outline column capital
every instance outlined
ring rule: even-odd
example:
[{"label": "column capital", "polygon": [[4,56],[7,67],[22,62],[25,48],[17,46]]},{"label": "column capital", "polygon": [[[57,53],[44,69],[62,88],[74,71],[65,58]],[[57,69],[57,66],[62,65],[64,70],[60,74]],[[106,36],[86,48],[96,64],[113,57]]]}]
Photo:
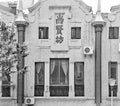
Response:
[{"label": "column capital", "polygon": [[25,25],[17,25],[17,30],[20,31],[25,31]]},{"label": "column capital", "polygon": [[103,26],[102,24],[96,24],[98,25],[94,25],[95,29],[95,32],[102,32]]}]

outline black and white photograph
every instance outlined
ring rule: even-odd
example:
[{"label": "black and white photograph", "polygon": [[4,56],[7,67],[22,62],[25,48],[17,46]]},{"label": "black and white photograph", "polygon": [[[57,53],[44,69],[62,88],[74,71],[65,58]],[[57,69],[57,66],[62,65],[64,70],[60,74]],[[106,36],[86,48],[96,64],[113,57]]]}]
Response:
[{"label": "black and white photograph", "polygon": [[0,106],[120,106],[120,38],[120,0],[0,0]]}]

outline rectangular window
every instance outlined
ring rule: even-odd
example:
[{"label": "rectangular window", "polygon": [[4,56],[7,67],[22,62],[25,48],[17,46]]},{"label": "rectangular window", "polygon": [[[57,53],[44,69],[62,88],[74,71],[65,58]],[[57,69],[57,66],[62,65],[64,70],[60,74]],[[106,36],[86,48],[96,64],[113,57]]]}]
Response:
[{"label": "rectangular window", "polygon": [[39,39],[48,39],[48,27],[39,27]]},{"label": "rectangular window", "polygon": [[44,94],[44,76],[45,66],[44,62],[36,62],[35,65],[35,96],[43,96]]},{"label": "rectangular window", "polygon": [[69,71],[68,73],[69,69],[69,60],[67,59],[51,59],[50,62],[50,96],[68,96],[69,88],[69,81],[68,77]]},{"label": "rectangular window", "polygon": [[3,71],[2,76],[3,77],[2,84],[2,97],[10,97],[10,75],[6,72]]},{"label": "rectangular window", "polygon": [[118,88],[117,79],[117,62],[109,62],[108,66],[109,65],[108,67],[109,69],[108,75],[109,73],[108,77],[109,75],[109,79],[111,79],[111,78],[116,80],[115,86],[112,88],[109,83],[109,96],[111,96],[111,91],[113,91],[113,96],[117,96],[117,86]]},{"label": "rectangular window", "polygon": [[71,39],[81,39],[81,27],[72,27],[71,30]]},{"label": "rectangular window", "polygon": [[75,85],[74,84],[75,88],[75,96],[84,96],[84,62],[75,62],[74,65],[74,83]]},{"label": "rectangular window", "polygon": [[118,39],[119,37],[119,27],[109,27],[109,39]]}]

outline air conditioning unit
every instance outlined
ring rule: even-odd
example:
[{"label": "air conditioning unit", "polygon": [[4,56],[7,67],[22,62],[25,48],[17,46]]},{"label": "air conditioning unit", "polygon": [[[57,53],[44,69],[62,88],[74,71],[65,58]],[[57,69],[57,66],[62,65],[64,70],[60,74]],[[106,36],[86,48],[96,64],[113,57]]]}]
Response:
[{"label": "air conditioning unit", "polygon": [[91,46],[85,46],[84,49],[84,55],[92,55],[93,53],[93,47]]},{"label": "air conditioning unit", "polygon": [[32,97],[26,97],[25,100],[25,104],[30,105],[34,104],[34,98]]}]

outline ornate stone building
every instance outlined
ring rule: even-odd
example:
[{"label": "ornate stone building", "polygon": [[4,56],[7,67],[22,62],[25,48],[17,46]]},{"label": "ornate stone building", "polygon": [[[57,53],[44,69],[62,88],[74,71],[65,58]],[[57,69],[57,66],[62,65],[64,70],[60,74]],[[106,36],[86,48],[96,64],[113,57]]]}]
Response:
[{"label": "ornate stone building", "polygon": [[[39,0],[38,2],[28,9],[29,13],[25,18],[28,23],[29,23],[26,27],[25,34],[25,40],[28,44],[29,55],[25,59],[25,66],[28,66],[28,71],[24,75],[24,92],[24,101],[23,106],[48,106],[48,104],[51,106],[62,106],[60,105],[69,106],[110,106],[111,102],[111,95],[114,96],[113,102],[114,106],[120,106],[120,74],[119,70],[120,66],[120,46],[119,42],[120,36],[119,32],[120,28],[120,5],[111,7],[111,13],[101,13],[100,0],[98,0],[98,9],[95,15],[92,12],[92,8],[84,3],[82,0]],[[17,106],[17,88],[18,86],[16,74],[11,75],[12,81],[15,86],[10,88],[10,95],[6,95],[6,97],[0,97],[1,106]],[[113,88],[109,84],[110,79],[115,79],[115,84]],[[21,12],[21,7],[18,13]]]}]

